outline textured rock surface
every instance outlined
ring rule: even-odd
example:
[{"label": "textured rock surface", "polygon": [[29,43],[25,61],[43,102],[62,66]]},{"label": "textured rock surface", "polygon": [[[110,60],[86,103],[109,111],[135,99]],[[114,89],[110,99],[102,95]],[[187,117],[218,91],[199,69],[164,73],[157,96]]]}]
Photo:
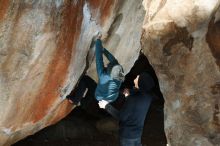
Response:
[{"label": "textured rock surface", "polygon": [[153,66],[158,76],[161,88],[166,101],[165,110],[165,129],[168,140],[171,146],[220,146],[220,43],[220,17],[219,0],[158,0],[154,1],[150,0],[144,0],[143,3],[146,11],[145,20],[143,26],[145,32],[142,39],[142,46],[146,55]]},{"label": "textured rock surface", "polygon": [[[56,122],[65,116],[73,108],[63,99],[74,87],[81,74],[91,65],[88,70],[88,74],[96,78],[94,61],[90,64],[94,56],[94,50],[90,49],[91,40],[95,32],[102,31],[106,39],[104,46],[110,50],[124,67],[126,73],[130,69],[142,48],[157,73],[162,91],[166,100],[165,123],[166,135],[171,146],[218,146],[220,142],[220,46],[220,0],[144,0],[143,3],[146,13],[143,9],[142,0],[50,0],[36,0],[22,1],[0,0],[0,118],[0,145],[9,145],[28,135],[32,134],[47,126]],[[143,27],[142,46],[139,44]]]},{"label": "textured rock surface", "polygon": [[[64,99],[67,94],[69,94],[86,67],[86,60],[92,37],[97,30],[101,30],[107,38],[105,46],[119,58],[119,62],[125,65],[127,72],[137,57],[140,50],[140,41],[142,28],[141,28],[144,17],[144,10],[142,6],[141,0],[119,0],[87,0],[89,1],[81,0],[32,0],[24,1],[0,0],[0,11],[0,118],[0,145],[9,145],[23,138],[28,135],[32,134],[47,126],[56,122],[65,116],[73,108]],[[95,71],[93,66],[88,73],[94,76]],[[94,58],[92,51],[90,54],[90,60]]]}]

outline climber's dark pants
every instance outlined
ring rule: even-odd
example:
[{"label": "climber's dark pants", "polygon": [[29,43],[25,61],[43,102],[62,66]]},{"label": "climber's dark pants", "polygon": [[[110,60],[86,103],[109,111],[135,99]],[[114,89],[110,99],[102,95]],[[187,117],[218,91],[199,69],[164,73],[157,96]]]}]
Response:
[{"label": "climber's dark pants", "polygon": [[[80,107],[88,113],[93,114],[91,115],[97,116],[97,112],[98,114],[100,110],[102,111],[102,109],[99,108],[98,103],[98,102],[95,97],[95,92],[97,84],[93,79],[88,76],[84,75],[80,80],[78,84],[74,90],[66,97],[71,100],[72,100],[75,105],[77,105],[80,101],[81,106]],[[124,95],[123,97],[121,93],[120,94],[116,101],[112,103],[111,103],[114,107],[118,107],[118,108],[123,105],[124,99]],[[86,90],[86,87],[88,90],[85,97],[83,98],[82,98]]]},{"label": "climber's dark pants", "polygon": [[[84,75],[80,80],[77,86],[76,87],[67,98],[73,101],[73,103],[77,105],[81,100],[81,104],[82,108],[87,107],[92,103],[96,102],[97,104],[97,102],[94,95],[97,84],[96,83],[93,79],[88,76]],[[88,90],[86,94],[85,98],[82,98],[86,90],[87,87]]]}]

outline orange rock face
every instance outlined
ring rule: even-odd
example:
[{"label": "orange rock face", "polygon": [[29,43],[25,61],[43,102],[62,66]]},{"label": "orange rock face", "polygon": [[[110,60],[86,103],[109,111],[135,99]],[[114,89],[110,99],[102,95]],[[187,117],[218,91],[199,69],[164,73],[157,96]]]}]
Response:
[{"label": "orange rock face", "polygon": [[[138,56],[140,49],[141,26],[144,18],[144,11],[140,0],[134,1],[129,0],[125,2],[113,0],[74,0],[70,1],[66,0],[40,1],[20,1],[0,0],[0,11],[0,118],[0,145],[3,146],[9,145],[25,137],[38,131],[47,126],[55,123],[67,115],[73,108],[65,99],[65,98],[75,86],[79,78],[86,68],[86,57],[90,49],[91,39],[97,31],[101,31],[108,39],[105,45],[118,57],[126,48],[130,54],[118,59],[123,64],[130,62],[125,69],[129,70],[135,60]],[[96,75],[93,63],[91,69],[87,72],[91,75]],[[94,60],[94,50],[90,51],[93,56],[90,61]],[[134,28],[126,32],[130,27]],[[115,42],[113,46],[111,42]],[[127,23],[130,26],[126,27]],[[127,40],[130,40],[128,44]]]},{"label": "orange rock face", "polygon": [[[71,58],[74,53],[76,41],[74,38],[78,38],[80,33],[80,29],[82,21],[82,11],[84,3],[82,0],[76,4],[72,2],[59,3],[43,2],[15,2],[3,0],[1,4],[0,22],[1,46],[0,52],[1,56],[1,69],[0,73],[1,87],[1,114],[1,120],[0,124],[1,128],[0,145],[9,144],[37,130],[35,125],[38,125],[40,129],[50,124],[51,119],[54,119],[53,122],[57,121],[66,115],[72,108],[72,107],[61,100],[61,90],[65,83]],[[57,110],[66,111],[62,114],[59,114]],[[48,116],[50,113],[50,119]]]}]

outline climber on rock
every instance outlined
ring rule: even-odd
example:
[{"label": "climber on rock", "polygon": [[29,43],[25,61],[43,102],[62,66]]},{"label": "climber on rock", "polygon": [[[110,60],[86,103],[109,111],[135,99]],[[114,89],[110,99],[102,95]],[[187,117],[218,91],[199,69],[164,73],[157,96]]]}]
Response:
[{"label": "climber on rock", "polygon": [[112,116],[118,120],[119,120],[119,127],[120,145],[123,146],[142,146],[141,142],[141,138],[143,130],[145,118],[149,108],[152,100],[154,96],[152,92],[153,87],[154,89],[155,83],[151,75],[145,72],[138,75],[134,81],[135,88],[130,90],[126,89],[124,91],[124,95],[126,96],[126,100],[124,104],[120,110],[118,110],[111,105],[110,105],[108,101],[103,100],[99,101],[99,107],[102,108],[106,109]]},{"label": "climber on rock", "polygon": [[[95,37],[97,38],[96,43],[96,53],[95,51],[96,57],[96,65],[98,76],[99,81],[98,82],[98,86],[96,83],[93,79],[86,75],[83,75],[80,80],[76,87],[67,98],[69,102],[74,104],[75,105],[79,105],[81,100],[86,97],[89,96],[89,99],[96,97],[96,100],[100,101],[101,100],[105,100],[109,102],[113,102],[114,101],[118,98],[120,86],[124,79],[124,75],[122,66],[120,65],[119,64],[117,60],[109,51],[104,48],[103,48],[101,39],[101,33],[98,33]],[[103,54],[104,54],[109,61],[107,67],[104,67]],[[89,92],[89,95],[86,93]]]},{"label": "climber on rock", "polygon": [[[101,38],[102,37],[101,33],[98,33],[97,39],[96,42],[96,48],[95,52],[96,56],[96,66],[98,77],[98,82],[95,93],[95,96],[98,101],[103,100],[107,100],[105,101],[111,102],[115,101],[118,97],[119,95],[119,91],[121,84],[124,80],[124,74],[122,66],[119,64],[117,60],[107,49],[103,48]],[[107,66],[108,67],[104,67],[103,55],[105,55],[109,62]]]}]

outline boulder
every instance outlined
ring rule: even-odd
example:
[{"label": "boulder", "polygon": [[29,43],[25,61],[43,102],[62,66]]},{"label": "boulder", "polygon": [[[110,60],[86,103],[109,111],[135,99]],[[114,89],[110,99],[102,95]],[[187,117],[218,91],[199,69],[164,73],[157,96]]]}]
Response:
[{"label": "boulder", "polygon": [[219,10],[220,1],[216,0],[159,0],[155,1],[149,0],[144,0],[143,2],[146,12],[145,18],[143,26],[144,32],[142,39],[142,49],[145,54],[154,68],[159,80],[161,90],[162,90],[165,100],[165,129],[168,142],[172,146],[219,146],[220,142],[220,57],[220,8]]},{"label": "boulder", "polygon": [[140,50],[140,41],[142,30],[142,24],[145,12],[142,5],[141,0],[126,0],[121,1],[113,0],[73,0],[69,1],[65,0],[38,0],[18,1],[2,0],[0,6],[0,118],[0,146],[7,146],[12,144],[19,140],[40,130],[45,127],[55,123],[67,115],[74,107],[65,100],[65,98],[75,86],[81,75],[86,72],[95,79],[96,73],[94,62],[94,49],[91,44],[93,36],[100,30],[105,37],[104,46],[118,58],[120,63],[125,66],[125,71],[128,72],[137,58]]}]

